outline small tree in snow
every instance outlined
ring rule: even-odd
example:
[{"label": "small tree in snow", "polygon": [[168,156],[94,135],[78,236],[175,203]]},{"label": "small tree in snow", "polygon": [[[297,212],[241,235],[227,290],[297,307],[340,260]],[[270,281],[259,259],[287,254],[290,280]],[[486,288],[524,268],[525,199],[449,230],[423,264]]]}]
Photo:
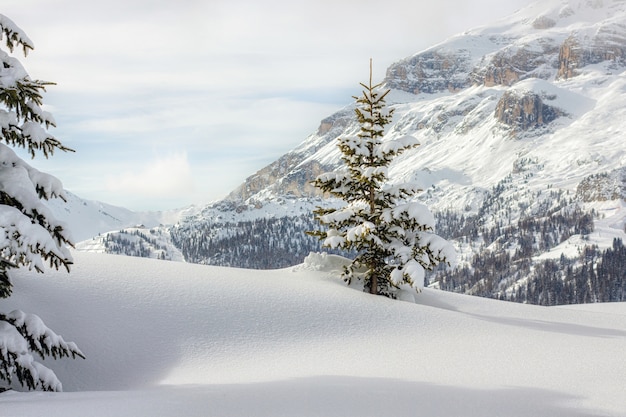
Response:
[{"label": "small tree in snow", "polygon": [[[25,148],[33,158],[37,150],[47,157],[57,150],[70,151],[46,130],[55,124],[52,116],[42,109],[42,93],[50,83],[31,79],[18,60],[0,48],[0,169],[0,298],[11,296],[12,286],[9,271],[14,268],[25,267],[42,273],[45,261],[52,267],[69,269],[72,259],[67,246],[71,244],[68,236],[61,223],[55,220],[41,200],[56,197],[64,198],[62,186],[59,180],[32,167],[21,159],[9,146]],[[53,372],[34,359],[33,352],[42,358],[49,356],[54,358],[84,356],[74,343],[69,343],[45,326],[39,317],[16,310],[8,313],[0,313],[0,379],[11,385],[14,377],[24,386],[30,389],[61,390],[61,385]],[[21,48],[25,56],[34,47],[29,38],[7,17],[0,15],[0,34],[11,53],[16,48]]]},{"label": "small tree in snow", "polygon": [[388,167],[394,159],[405,151],[419,145],[416,139],[411,136],[384,139],[386,126],[391,122],[394,109],[386,109],[385,98],[390,90],[381,91],[382,84],[372,85],[371,61],[369,84],[360,84],[364,89],[360,97],[355,97],[357,106],[355,112],[361,130],[356,137],[339,137],[339,146],[344,164],[343,170],[318,176],[313,184],[322,191],[345,201],[343,208],[318,208],[315,212],[316,218],[327,230],[308,232],[323,240],[323,247],[356,251],[356,258],[344,269],[343,278],[350,284],[354,279],[362,281],[365,289],[371,293],[395,297],[398,289],[411,288],[419,291],[423,286],[425,270],[431,269],[439,263],[449,261],[454,255],[454,250],[448,242],[433,233],[434,218],[423,204],[408,200],[420,189],[414,184],[393,184],[388,181]]}]

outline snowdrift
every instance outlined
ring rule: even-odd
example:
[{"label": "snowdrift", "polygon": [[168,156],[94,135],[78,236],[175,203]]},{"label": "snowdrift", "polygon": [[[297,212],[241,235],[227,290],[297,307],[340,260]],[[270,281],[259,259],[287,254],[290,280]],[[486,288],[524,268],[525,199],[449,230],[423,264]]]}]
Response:
[{"label": "snowdrift", "polygon": [[539,415],[562,416],[623,416],[626,411],[626,362],[623,357],[626,346],[626,303],[552,308],[508,303],[430,290],[422,291],[413,303],[384,299],[347,288],[338,278],[342,260],[332,256],[314,255],[297,267],[272,271],[241,270],[118,256],[76,252],[73,273],[49,272],[43,276],[22,271],[15,276],[15,295],[1,303],[3,311],[18,308],[41,316],[48,325],[68,340],[75,341],[88,358],[84,360],[46,361],[64,383],[65,393],[30,393],[8,392],[0,394],[0,415],[5,416],[282,416],[518,416]]}]

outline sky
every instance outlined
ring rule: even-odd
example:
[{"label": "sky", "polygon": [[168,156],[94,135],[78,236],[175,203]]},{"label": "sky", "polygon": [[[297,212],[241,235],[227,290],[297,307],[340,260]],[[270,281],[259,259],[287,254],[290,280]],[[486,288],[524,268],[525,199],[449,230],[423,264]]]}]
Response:
[{"label": "sky", "polygon": [[317,130],[321,120],[352,102],[352,95],[360,93],[358,83],[369,78],[369,58],[373,59],[375,80],[383,81],[387,66],[466,30],[493,22],[528,4],[531,0],[442,0],[430,2],[351,0],[284,1],[220,0],[115,0],[87,2],[82,0],[3,0],[1,13],[13,20],[31,39],[36,47],[26,58],[16,54],[32,78],[55,82],[43,97],[46,109],[52,112],[58,125],[51,132],[75,153],[56,153],[49,160],[39,156],[28,163],[59,178],[66,189],[85,199],[100,201],[138,211],[168,210],[220,200],[250,176],[296,146]]}]

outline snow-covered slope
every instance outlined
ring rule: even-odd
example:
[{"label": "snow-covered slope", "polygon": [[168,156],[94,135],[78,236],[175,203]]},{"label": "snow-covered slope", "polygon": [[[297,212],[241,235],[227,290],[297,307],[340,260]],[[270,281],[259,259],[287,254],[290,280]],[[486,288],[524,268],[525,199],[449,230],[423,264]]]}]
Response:
[{"label": "snow-covered slope", "polygon": [[164,212],[135,212],[128,209],[92,200],[85,200],[74,194],[66,191],[67,203],[60,199],[51,199],[45,202],[57,219],[63,221],[72,234],[73,242],[80,242],[109,231],[118,231],[125,228],[141,225],[148,227],[154,227],[162,224],[169,225],[176,223],[182,216],[189,215],[195,211],[194,207]]},{"label": "snow-covered slope", "polygon": [[184,261],[183,254],[172,243],[168,227],[159,226],[150,228],[143,225],[139,225],[134,227],[126,227],[119,230],[102,233],[89,239],[78,242],[74,247],[79,251],[86,252],[116,254],[172,261]]},{"label": "snow-covered slope", "polygon": [[341,262],[333,256],[310,256],[303,265],[281,270],[257,271],[215,267],[98,254],[76,253],[73,273],[50,272],[43,276],[21,272],[15,275],[15,295],[3,303],[3,309],[20,308],[41,316],[52,329],[77,343],[88,359],[48,362],[63,382],[66,393],[25,393],[7,392],[0,394],[0,416],[188,416],[341,416],[345,417],[386,416],[472,417],[548,415],[553,416],[623,416],[626,409],[626,362],[622,361],[626,337],[626,304],[596,305],[593,309],[541,307],[503,302],[431,290],[417,295],[417,304],[376,297],[345,287],[338,277]]}]

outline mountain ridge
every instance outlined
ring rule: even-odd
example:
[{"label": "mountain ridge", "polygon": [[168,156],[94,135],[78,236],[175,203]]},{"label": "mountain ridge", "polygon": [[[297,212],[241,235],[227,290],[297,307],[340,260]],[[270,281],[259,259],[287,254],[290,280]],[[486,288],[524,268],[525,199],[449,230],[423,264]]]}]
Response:
[{"label": "mountain ridge", "polygon": [[[511,17],[499,20],[501,33],[490,26],[468,31],[389,66],[384,82],[387,87],[407,93],[396,93],[389,101],[397,106],[396,114],[402,113],[401,104],[410,102],[431,101],[431,105],[418,120],[420,109],[411,109],[411,120],[399,120],[389,135],[402,124],[413,123],[413,132],[403,126],[403,133],[415,133],[426,128],[440,136],[446,127],[467,133],[478,124],[480,117],[493,120],[492,114],[496,114],[497,125],[487,127],[507,129],[512,136],[535,135],[545,133],[537,130],[554,128],[550,122],[566,123],[574,117],[581,117],[598,98],[586,97],[577,92],[576,77],[568,77],[561,73],[564,65],[573,72],[586,67],[587,72],[581,76],[595,79],[595,83],[605,83],[612,69],[623,69],[626,34],[623,2],[612,2],[606,7],[603,2],[551,2],[546,7],[544,2],[539,2],[517,12]],[[350,135],[356,127],[351,116],[351,105],[321,121],[319,130],[292,151],[250,177],[236,190],[229,195],[230,200],[265,199],[272,195],[288,195],[291,190],[298,189],[297,197],[315,195],[314,190],[307,189],[305,175],[309,180],[318,172],[334,168],[339,164],[333,140],[341,134]],[[595,54],[590,52],[580,54],[585,60],[576,63],[565,50],[578,35],[585,44],[596,45]],[[466,56],[474,56],[468,65],[455,64],[455,60],[433,59],[432,54],[443,52],[460,51]],[[585,24],[573,19],[584,15],[589,11],[601,16],[611,13],[607,23],[603,20]],[[529,34],[525,31],[539,20],[549,19],[555,23]],[[596,62],[595,57],[602,57],[610,52],[613,59]],[[520,58],[529,70],[522,74],[519,66]],[[616,89],[623,89],[623,80],[615,79]],[[495,185],[500,177],[490,180],[488,186]],[[515,123],[526,118],[535,123]],[[489,132],[472,132],[477,135],[487,136]],[[496,111],[491,100],[498,98]],[[451,73],[443,72],[440,68],[452,69]],[[455,83],[455,79],[464,79],[463,84]],[[415,88],[416,83],[430,88]],[[423,154],[422,148],[412,154]],[[617,35],[611,28],[621,30]],[[431,78],[441,82],[432,84]],[[555,105],[555,100],[566,109]],[[468,49],[468,44],[473,45],[473,50]],[[616,42],[614,37],[625,42]],[[503,87],[513,87],[506,91]]]}]

